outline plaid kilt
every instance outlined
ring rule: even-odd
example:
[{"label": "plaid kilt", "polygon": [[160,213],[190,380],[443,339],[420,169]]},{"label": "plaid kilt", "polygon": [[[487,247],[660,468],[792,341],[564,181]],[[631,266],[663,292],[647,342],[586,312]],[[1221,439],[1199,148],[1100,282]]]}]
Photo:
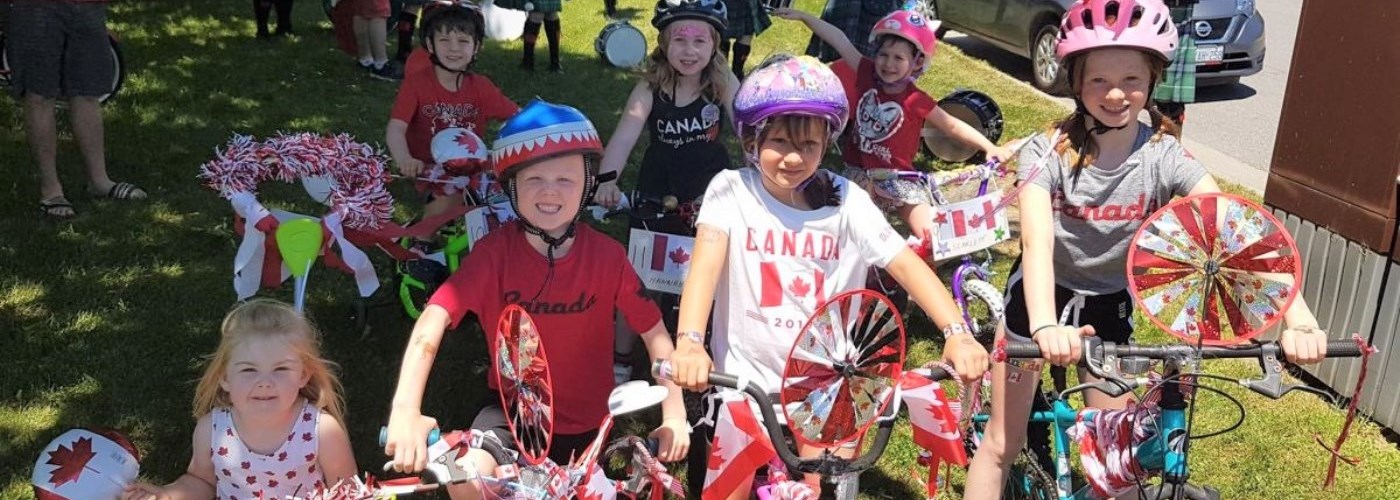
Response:
[{"label": "plaid kilt", "polygon": [[1189,30],[1180,29],[1180,25],[1189,23],[1193,9],[1188,7],[1171,8],[1172,18],[1178,25],[1182,34],[1173,58],[1166,69],[1162,80],[1153,91],[1153,99],[1162,102],[1191,103],[1195,101],[1196,79],[1196,63],[1197,45]]},{"label": "plaid kilt", "polygon": [[735,39],[751,35],[759,35],[771,25],[771,21],[766,11],[759,4],[759,0],[728,0],[725,2],[727,9],[726,31],[723,35],[727,38]]},{"label": "plaid kilt", "polygon": [[[828,0],[821,19],[839,28],[859,51],[867,57],[873,57],[878,48],[869,43],[868,38],[876,22],[885,16],[901,7],[903,2],[899,0]],[[831,47],[813,35],[806,50],[806,54],[817,58],[825,62],[832,62],[841,56]]]},{"label": "plaid kilt", "polygon": [[532,4],[533,9],[528,12],[540,12],[545,13],[558,12],[562,11],[562,0],[497,0],[494,5],[497,7],[515,10],[527,11],[525,4]]}]

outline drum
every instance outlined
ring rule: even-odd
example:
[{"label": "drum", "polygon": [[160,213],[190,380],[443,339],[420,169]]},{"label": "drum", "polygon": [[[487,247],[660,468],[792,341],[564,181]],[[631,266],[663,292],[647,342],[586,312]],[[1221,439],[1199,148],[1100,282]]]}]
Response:
[{"label": "drum", "polygon": [[625,21],[615,21],[605,26],[595,41],[595,50],[607,63],[620,68],[632,68],[640,65],[646,56],[647,42],[642,32]]},{"label": "drum", "polygon": [[491,40],[498,41],[512,41],[522,37],[525,23],[528,13],[524,11],[502,8],[495,5],[493,0],[487,0],[481,3],[481,10],[485,23],[486,37]]},{"label": "drum", "polygon": [[[973,90],[956,90],[937,102],[938,106],[954,117],[968,124],[981,133],[990,141],[995,143],[1000,139],[1003,129],[1003,115],[995,101],[987,95]],[[921,134],[927,153],[942,160],[955,163],[972,162],[981,162],[982,152],[974,147],[962,144],[941,131],[925,123]]]}]

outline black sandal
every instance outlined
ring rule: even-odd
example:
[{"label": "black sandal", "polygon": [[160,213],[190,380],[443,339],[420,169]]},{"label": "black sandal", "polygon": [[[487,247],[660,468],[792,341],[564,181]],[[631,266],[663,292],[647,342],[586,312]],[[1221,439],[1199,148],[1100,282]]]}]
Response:
[{"label": "black sandal", "polygon": [[39,202],[39,208],[43,214],[51,218],[60,219],[65,219],[73,217],[77,214],[73,209],[73,205],[63,196],[59,195]]}]

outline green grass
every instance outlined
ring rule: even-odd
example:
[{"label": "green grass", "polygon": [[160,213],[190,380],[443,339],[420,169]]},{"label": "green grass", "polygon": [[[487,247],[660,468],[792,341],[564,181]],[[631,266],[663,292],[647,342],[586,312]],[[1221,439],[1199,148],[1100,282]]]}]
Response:
[{"label": "green grass", "polygon": [[[0,188],[0,340],[6,362],[0,364],[0,498],[28,497],[31,468],[42,444],[72,426],[100,426],[121,429],[133,438],[143,454],[143,475],[155,481],[170,481],[186,466],[190,452],[192,380],[199,376],[202,357],[216,346],[219,320],[234,300],[229,273],[236,246],[229,205],[195,181],[196,170],[233,132],[266,136],[277,131],[349,132],[367,142],[380,143],[396,86],[368,78],[335,49],[317,2],[297,2],[298,37],[269,44],[254,39],[247,3],[182,0],[111,3],[110,24],[122,37],[130,77],[120,97],[106,107],[107,157],[114,177],[143,185],[153,197],[145,203],[89,202],[75,144],[61,123],[60,169],[79,216],[70,221],[45,222],[35,208],[39,191],[23,133],[22,112],[13,100],[0,99],[0,163],[10,168]],[[1310,434],[1336,435],[1342,414],[1305,395],[1272,402],[1244,393],[1250,418],[1239,432],[1199,443],[1194,456],[1195,478],[1222,488],[1228,498],[1395,498],[1399,489],[1388,482],[1400,472],[1400,456],[1371,423],[1360,425],[1344,453],[1364,458],[1361,468],[1343,468],[1336,492],[1317,491],[1327,459]],[[373,310],[368,334],[350,330],[353,283],[345,276],[320,269],[312,276],[309,311],[325,331],[326,355],[341,364],[349,406],[349,428],[361,469],[374,470],[383,458],[373,443],[387,412],[410,322],[391,306]],[[571,2],[565,13],[565,77],[515,70],[521,43],[489,44],[478,67],[518,102],[538,95],[580,107],[609,135],[635,76],[598,65],[592,43],[602,26],[601,2]],[[1025,136],[1063,112],[983,63],[944,45],[922,87],[938,97],[958,87],[974,87],[993,96],[1007,114],[1007,138]],[[472,365],[484,355],[479,331],[467,329],[449,335],[434,370],[424,410],[451,427],[469,424],[482,384]],[[867,498],[913,498],[920,489],[910,473],[915,453],[902,426],[901,437],[863,483]],[[801,51],[808,36],[798,24],[780,21],[757,40],[751,65],[776,50]],[[911,326],[911,362],[937,357],[937,344],[917,314]],[[262,196],[270,204],[311,209],[292,187],[271,187]],[[1202,400],[1203,422],[1228,413],[1218,399]],[[1245,365],[1212,364],[1212,371],[1243,375]],[[623,0],[623,7],[649,14],[650,1]],[[1004,274],[1015,245],[1005,245],[996,264]],[[816,12],[821,0],[801,0],[798,6]],[[289,300],[291,287],[264,293]],[[404,218],[417,210],[416,202],[402,202]],[[401,200],[413,200],[405,186],[394,187]],[[646,19],[633,24],[654,36]],[[960,472],[953,480],[953,497],[961,486]]]}]

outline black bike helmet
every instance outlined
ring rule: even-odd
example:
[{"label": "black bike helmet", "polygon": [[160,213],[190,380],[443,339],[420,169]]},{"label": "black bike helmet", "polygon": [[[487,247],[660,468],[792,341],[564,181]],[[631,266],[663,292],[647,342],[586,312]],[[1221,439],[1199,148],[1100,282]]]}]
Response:
[{"label": "black bike helmet", "polygon": [[[434,34],[441,23],[454,19],[465,20],[472,26],[474,44],[479,54],[485,34],[485,26],[484,17],[479,6],[475,2],[468,0],[435,0],[424,6],[422,20],[419,32],[419,43],[425,50],[429,50],[431,60],[434,65],[446,69],[441,63],[430,48]],[[473,61],[464,71],[468,71],[477,63],[474,56]]]},{"label": "black bike helmet", "polygon": [[723,0],[658,0],[652,21],[653,26],[659,30],[677,20],[691,19],[703,21],[709,24],[722,34],[726,30],[727,20],[727,8]]}]

